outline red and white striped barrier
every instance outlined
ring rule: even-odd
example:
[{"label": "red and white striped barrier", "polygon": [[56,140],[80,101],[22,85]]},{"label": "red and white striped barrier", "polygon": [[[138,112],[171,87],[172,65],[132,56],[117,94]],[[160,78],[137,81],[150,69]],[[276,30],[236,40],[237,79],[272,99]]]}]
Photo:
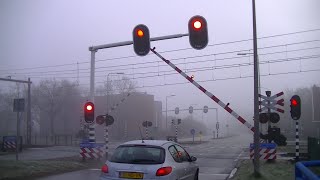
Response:
[{"label": "red and white striped barrier", "polygon": [[16,148],[16,142],[14,141],[5,141],[4,144],[4,149],[11,150],[15,150]]},{"label": "red and white striped barrier", "polygon": [[94,148],[80,148],[80,158],[87,159],[99,159],[103,157],[104,155],[104,148],[102,147],[96,147]]},{"label": "red and white striped barrier", "polygon": [[[260,159],[275,160],[276,158],[276,149],[270,149],[264,148],[259,150]],[[254,159],[254,149],[250,149],[250,159]]]},{"label": "red and white striped barrier", "polygon": [[156,55],[160,58],[171,67],[184,77],[195,86],[219,105],[223,108],[234,117],[248,128],[253,132],[254,132],[254,127],[249,123],[242,117],[239,115],[229,107],[229,104],[226,104],[224,103],[210,92],[208,91],[203,87],[195,81],[180,69],[168,60],[167,60],[154,50],[156,49],[154,48],[149,49]]}]

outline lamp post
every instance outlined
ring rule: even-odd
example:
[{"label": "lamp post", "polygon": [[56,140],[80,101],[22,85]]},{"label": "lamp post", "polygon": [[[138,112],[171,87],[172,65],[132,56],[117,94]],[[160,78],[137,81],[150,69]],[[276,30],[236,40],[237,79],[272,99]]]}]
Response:
[{"label": "lamp post", "polygon": [[172,97],[176,95],[173,94],[172,95],[166,96],[166,132],[167,130],[167,125],[168,127],[167,118],[167,101],[168,97]]}]

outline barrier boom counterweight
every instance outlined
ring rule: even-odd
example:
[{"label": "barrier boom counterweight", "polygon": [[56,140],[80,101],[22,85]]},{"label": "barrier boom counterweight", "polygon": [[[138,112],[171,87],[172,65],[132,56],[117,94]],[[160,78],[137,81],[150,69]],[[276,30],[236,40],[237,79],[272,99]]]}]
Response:
[{"label": "barrier boom counterweight", "polygon": [[171,67],[184,77],[191,83],[199,89],[219,105],[223,108],[234,117],[248,128],[253,132],[254,132],[254,127],[243,118],[234,111],[227,105],[220,100],[210,92],[208,91],[190,77],[176,66],[168,60],[166,59],[157,52],[156,53],[155,48],[151,48],[150,50],[161,59]]}]

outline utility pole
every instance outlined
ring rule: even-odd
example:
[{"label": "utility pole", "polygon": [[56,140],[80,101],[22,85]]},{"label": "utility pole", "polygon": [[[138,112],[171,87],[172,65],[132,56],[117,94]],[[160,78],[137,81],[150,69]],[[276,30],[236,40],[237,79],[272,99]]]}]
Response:
[{"label": "utility pole", "polygon": [[27,110],[27,144],[30,145],[31,145],[31,128],[32,130],[31,125],[31,81],[29,77],[28,80],[28,95],[27,102],[28,100],[27,105],[28,103]]},{"label": "utility pole", "polygon": [[259,101],[258,96],[259,90],[258,88],[259,84],[258,61],[257,44],[257,40],[256,21],[256,17],[255,0],[252,0],[252,4],[253,24],[253,36],[254,64],[254,130],[255,128],[254,135],[254,158],[253,162],[254,166],[254,176],[259,178],[260,174],[259,150],[260,142],[259,144],[260,139],[259,134],[260,136],[259,125]]}]

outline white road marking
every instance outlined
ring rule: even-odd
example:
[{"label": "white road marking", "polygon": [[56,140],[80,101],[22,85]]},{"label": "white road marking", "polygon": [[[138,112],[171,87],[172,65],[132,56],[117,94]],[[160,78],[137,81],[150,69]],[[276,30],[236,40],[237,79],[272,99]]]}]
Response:
[{"label": "white road marking", "polygon": [[228,179],[232,178],[235,174],[237,170],[237,168],[234,168],[231,172],[228,178]]},{"label": "white road marking", "polygon": [[97,171],[101,171],[101,169],[88,169],[90,170]]},{"label": "white road marking", "polygon": [[207,173],[199,173],[199,175],[208,175],[221,176],[229,176],[229,174],[221,174]]},{"label": "white road marking", "polygon": [[234,161],[238,161],[240,157],[244,151],[241,151],[241,152]]}]

